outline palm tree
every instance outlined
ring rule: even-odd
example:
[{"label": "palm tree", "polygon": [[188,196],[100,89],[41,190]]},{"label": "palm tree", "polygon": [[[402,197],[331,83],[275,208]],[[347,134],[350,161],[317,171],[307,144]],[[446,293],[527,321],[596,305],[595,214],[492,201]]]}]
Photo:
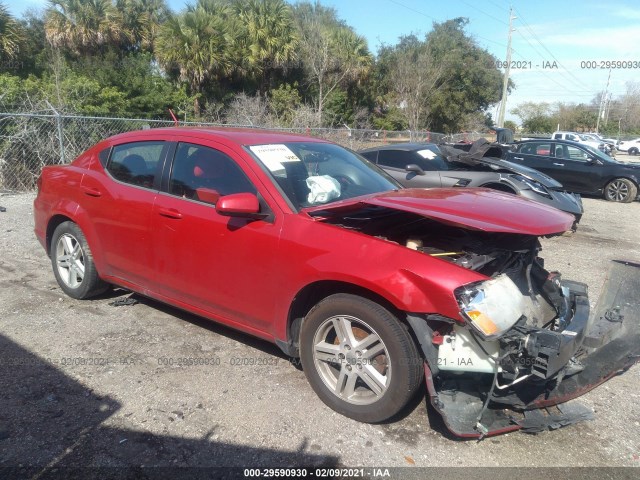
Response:
[{"label": "palm tree", "polygon": [[330,94],[340,85],[347,85],[355,81],[369,69],[372,63],[372,57],[368,50],[365,38],[358,35],[342,21],[338,19],[336,11],[332,8],[323,6],[318,2],[314,3],[302,2],[295,5],[294,12],[299,34],[301,38],[300,45],[301,55],[308,80],[317,91],[317,98],[316,102],[318,123],[321,124],[324,105]]},{"label": "palm tree", "polygon": [[115,7],[119,13],[121,22],[120,29],[123,34],[121,40],[122,41],[121,48],[128,50],[144,50],[153,51],[154,42],[157,36],[161,24],[167,20],[169,16],[169,10],[165,0],[116,0]]},{"label": "palm tree", "polygon": [[[50,44],[55,47],[64,47],[75,53],[81,53],[88,54],[97,50],[106,45],[117,41],[122,37],[123,32],[120,27],[122,19],[118,11],[114,6],[111,0],[49,0],[50,6],[46,12],[45,23],[45,33]],[[123,34],[129,35],[129,31]]]},{"label": "palm tree", "polygon": [[20,25],[10,13],[5,5],[0,2],[0,58],[4,57],[12,59],[18,54],[20,46],[24,39],[23,31]]},{"label": "palm tree", "polygon": [[201,113],[197,96],[201,92],[207,80],[227,74],[231,69],[231,65],[225,49],[227,32],[224,18],[211,15],[199,5],[171,18],[160,27],[156,43],[156,55],[161,65],[166,69],[177,68],[180,73],[180,80],[188,83],[191,93],[196,96],[194,103],[194,111],[197,117]]},{"label": "palm tree", "polygon": [[236,0],[235,5],[236,14],[243,28],[242,37],[246,52],[246,62],[250,71],[262,77],[260,89],[263,94],[271,84],[272,74],[279,68],[287,69],[288,65],[296,56],[298,40],[291,9],[284,0]]}]

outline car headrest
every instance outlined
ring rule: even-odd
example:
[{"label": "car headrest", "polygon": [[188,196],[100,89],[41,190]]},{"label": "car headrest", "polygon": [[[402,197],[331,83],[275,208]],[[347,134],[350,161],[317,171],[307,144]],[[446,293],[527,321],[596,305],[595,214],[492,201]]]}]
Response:
[{"label": "car headrest", "polygon": [[200,152],[195,154],[194,160],[193,175],[198,178],[209,179],[222,177],[225,170],[224,165],[224,161],[206,152]]}]

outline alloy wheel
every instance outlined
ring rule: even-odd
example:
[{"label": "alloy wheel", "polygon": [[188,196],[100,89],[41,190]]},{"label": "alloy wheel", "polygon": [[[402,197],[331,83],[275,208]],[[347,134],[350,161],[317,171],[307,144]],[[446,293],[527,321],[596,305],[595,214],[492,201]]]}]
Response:
[{"label": "alloy wheel", "polygon": [[316,331],[313,343],[313,356],[315,367],[326,386],[337,396],[348,403],[356,405],[365,405],[373,403],[380,399],[386,392],[391,380],[391,364],[387,348],[379,335],[362,320],[348,315],[332,316],[325,320]]},{"label": "alloy wheel", "polygon": [[620,180],[613,180],[607,187],[606,193],[608,199],[617,202],[621,202],[628,198],[629,193],[629,189],[628,185],[624,182]]},{"label": "alloy wheel", "polygon": [[64,233],[58,240],[55,251],[56,263],[59,275],[63,282],[70,288],[76,288],[80,286],[84,278],[85,272],[84,254],[81,246],[78,240],[72,234]]}]

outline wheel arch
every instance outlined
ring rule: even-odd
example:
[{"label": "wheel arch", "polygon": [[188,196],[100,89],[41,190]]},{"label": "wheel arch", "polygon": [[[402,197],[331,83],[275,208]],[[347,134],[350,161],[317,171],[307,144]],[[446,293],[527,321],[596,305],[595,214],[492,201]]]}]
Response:
[{"label": "wheel arch", "polygon": [[307,285],[297,292],[289,308],[286,329],[286,341],[276,340],[277,345],[288,355],[298,358],[298,340],[302,320],[313,307],[323,299],[335,294],[344,293],[356,295],[372,301],[380,305],[389,311],[402,321],[404,321],[404,312],[394,305],[390,300],[375,292],[357,284],[335,280],[320,280]]},{"label": "wheel arch", "polygon": [[612,175],[608,177],[602,188],[602,191],[604,191],[609,183],[615,180],[623,179],[627,180],[631,182],[640,190],[640,177],[637,178],[632,175]]},{"label": "wheel arch", "polygon": [[46,244],[46,249],[47,255],[51,256],[51,241],[55,230],[58,226],[66,221],[70,221],[73,222],[73,219],[66,215],[62,214],[54,214],[49,220],[47,224],[45,240]]},{"label": "wheel arch", "polygon": [[86,212],[77,204],[64,205],[64,208],[56,208],[47,222],[45,237],[47,255],[51,256],[51,241],[56,228],[66,221],[74,222],[81,229],[92,252],[93,260],[101,277],[105,271],[105,266],[100,242],[96,233],[88,219]]}]

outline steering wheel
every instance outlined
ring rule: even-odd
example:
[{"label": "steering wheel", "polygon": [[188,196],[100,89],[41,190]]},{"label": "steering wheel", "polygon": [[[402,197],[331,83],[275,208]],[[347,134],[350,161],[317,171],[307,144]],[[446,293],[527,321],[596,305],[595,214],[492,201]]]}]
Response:
[{"label": "steering wheel", "polygon": [[348,190],[350,186],[355,185],[355,183],[353,179],[346,175],[341,174],[339,175],[333,175],[333,176],[339,183],[341,187],[341,191],[344,192]]}]

